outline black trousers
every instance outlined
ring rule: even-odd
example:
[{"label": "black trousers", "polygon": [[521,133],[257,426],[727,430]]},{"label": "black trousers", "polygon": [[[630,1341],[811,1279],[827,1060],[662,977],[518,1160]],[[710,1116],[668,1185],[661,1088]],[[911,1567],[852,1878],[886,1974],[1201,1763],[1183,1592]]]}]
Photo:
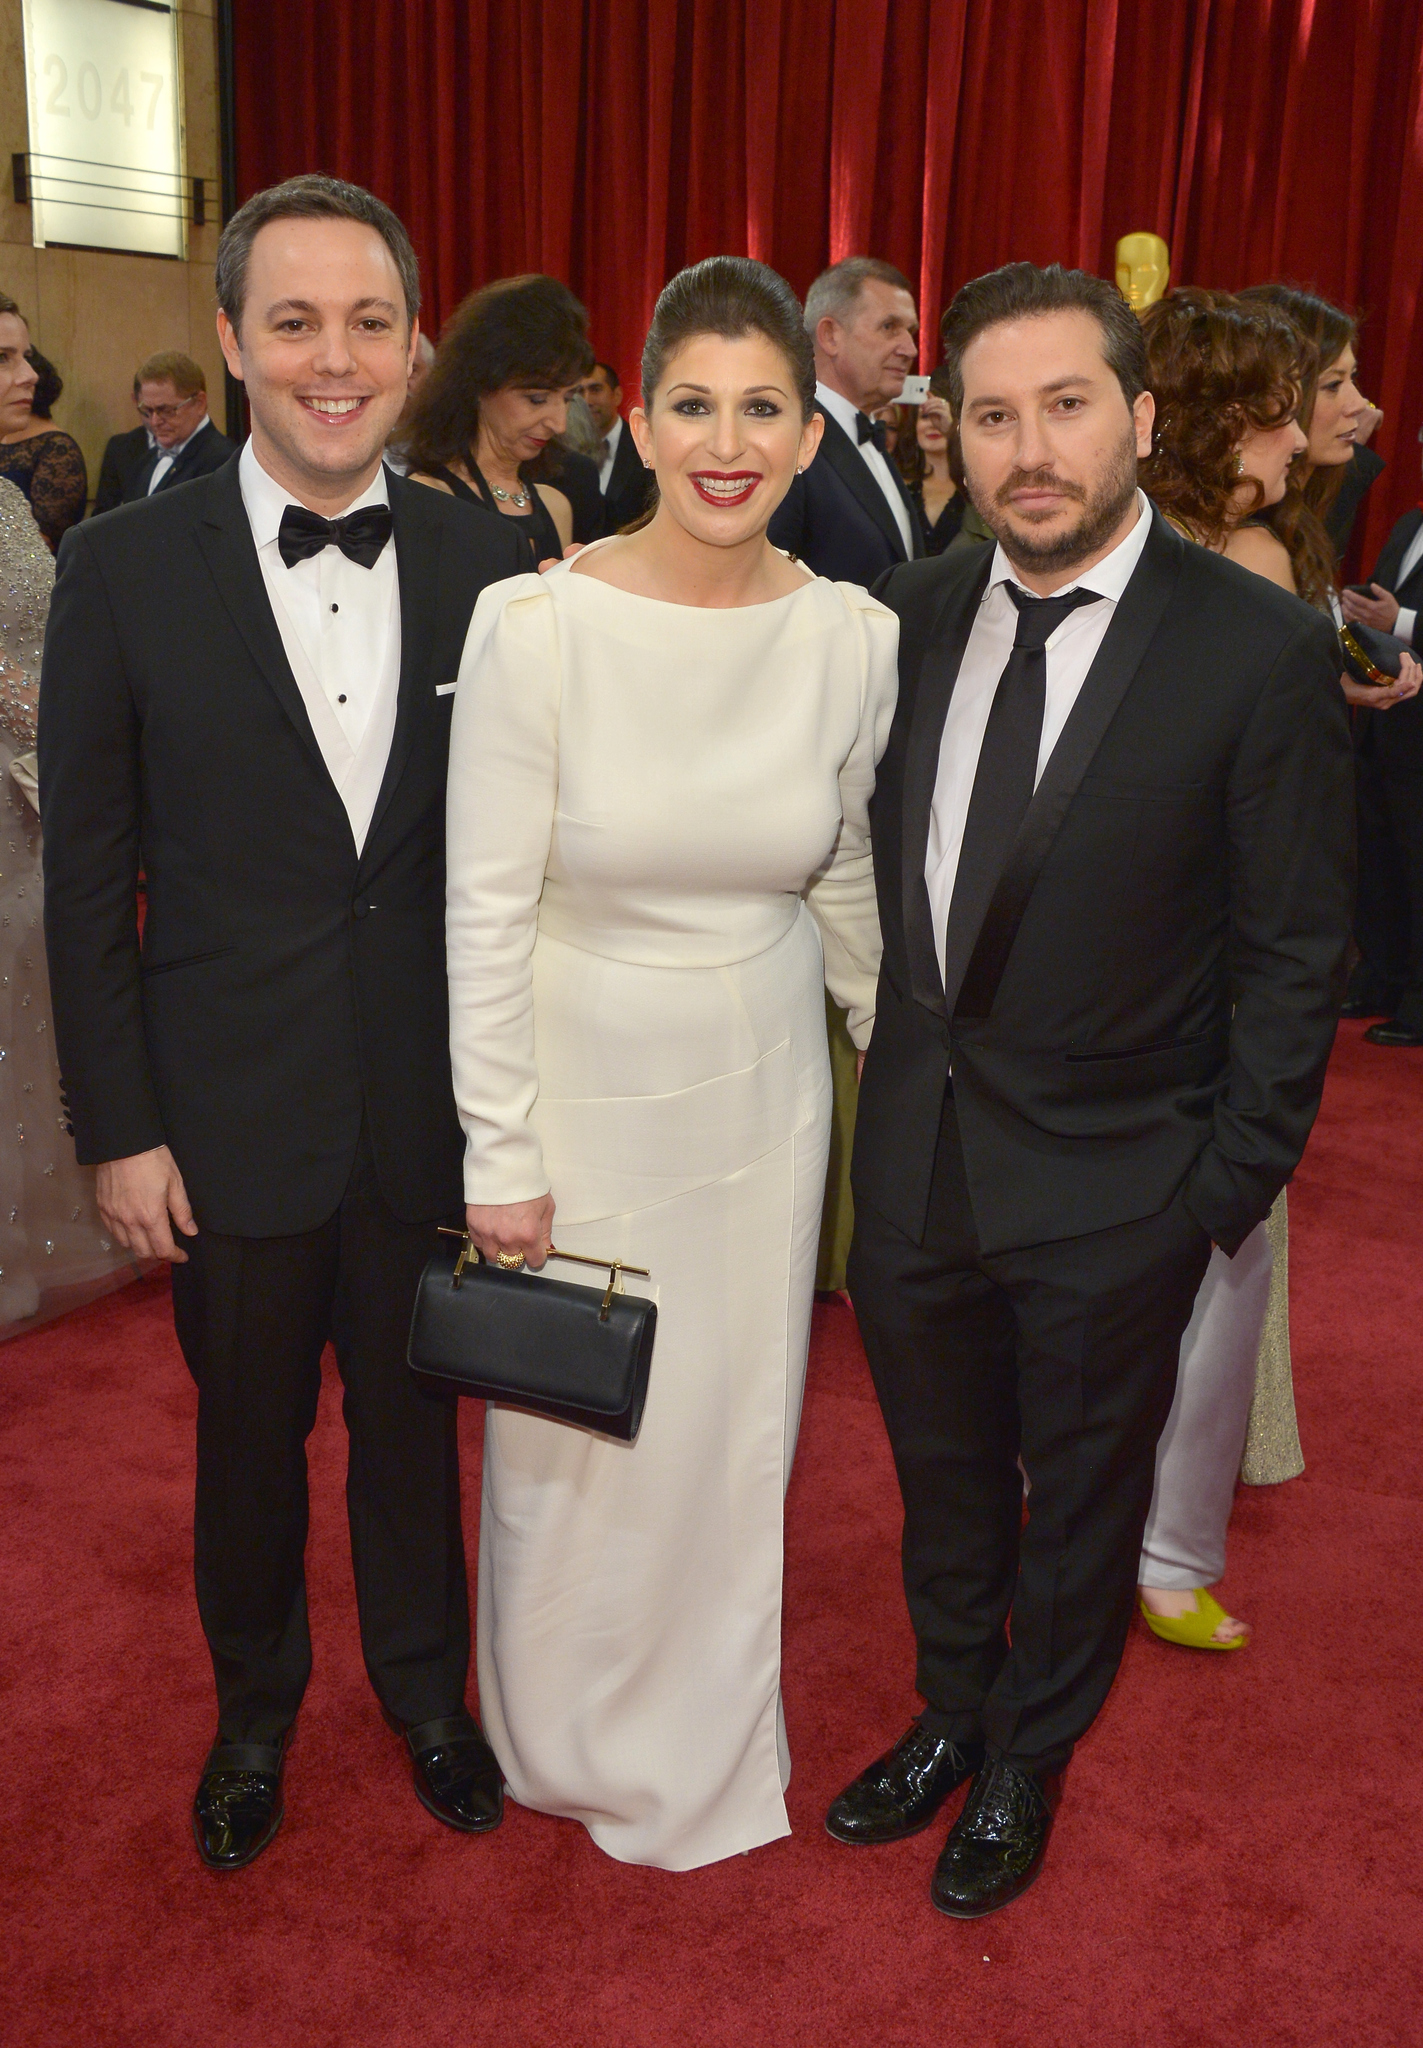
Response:
[{"label": "black trousers", "polygon": [[1382,764],[1367,743],[1355,754],[1359,865],[1355,934],[1361,957],[1350,983],[1350,995],[1381,1007],[1411,1028],[1423,1030],[1423,775]]},{"label": "black trousers", "polygon": [[[1210,1253],[1209,1239],[1178,1199],[1163,1214],[1089,1235],[989,1256],[979,1251],[952,1096],[946,1103],[924,1243],[915,1244],[867,1205],[859,1204],[847,1276],[893,1451],[904,1502],[903,1573],[918,1649],[917,1681],[933,1730],[962,1741],[982,1734],[992,1748],[1024,1769],[1059,1770],[1101,1708],[1120,1662],[1133,1609],[1140,1546],[1153,1488],[1155,1449],[1173,1400],[1180,1344]],[[1019,1456],[1031,1482],[1026,1528]]]},{"label": "black trousers", "polygon": [[343,1412],[349,1440],[347,1498],[355,1584],[366,1669],[382,1706],[407,1725],[454,1714],[463,1708],[469,1656],[468,1596],[461,1524],[455,1402],[423,1394],[404,1362],[418,1275],[438,1244],[434,1225],[406,1224],[385,1207],[365,1134],[338,1213],[317,1229],[292,1236],[254,1240],[204,1231],[186,1244],[190,1262],[172,1269],[178,1341],[199,1391],[195,1537],[196,1597],[215,1672],[222,1739],[271,1742],[295,1719],[312,1666],[303,1564],[309,1521],[305,1441],[315,1424],[323,1345],[333,1343],[344,1389]]}]

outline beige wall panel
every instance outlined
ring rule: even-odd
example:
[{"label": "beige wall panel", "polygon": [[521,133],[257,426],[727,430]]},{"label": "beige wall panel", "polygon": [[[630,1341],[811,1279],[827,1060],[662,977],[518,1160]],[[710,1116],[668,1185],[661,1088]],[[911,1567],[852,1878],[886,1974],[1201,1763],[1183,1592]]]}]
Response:
[{"label": "beige wall panel", "polygon": [[215,329],[216,306],[212,267],[193,263],[186,266],[189,304],[189,338],[186,349],[202,366],[206,375],[210,409],[219,427],[225,429],[224,364]]}]

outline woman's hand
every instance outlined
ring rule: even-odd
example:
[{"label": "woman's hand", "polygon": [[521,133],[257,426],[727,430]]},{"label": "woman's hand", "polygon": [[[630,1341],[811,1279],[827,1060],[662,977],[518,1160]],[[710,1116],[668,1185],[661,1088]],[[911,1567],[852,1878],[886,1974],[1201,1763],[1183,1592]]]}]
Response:
[{"label": "woman's hand", "polygon": [[500,1255],[521,1254],[531,1270],[541,1268],[551,1247],[555,1203],[550,1193],[535,1200],[505,1205],[468,1205],[466,1209],[466,1227],[473,1242],[486,1260],[497,1264]]},{"label": "woman's hand", "polygon": [[1366,598],[1353,589],[1345,589],[1341,597],[1341,605],[1347,624],[1361,623],[1376,630],[1391,633],[1397,620],[1400,607],[1397,598],[1374,582],[1369,587],[1372,595]]},{"label": "woman's hand", "polygon": [[1341,676],[1341,685],[1347,700],[1354,705],[1378,711],[1384,711],[1417,695],[1423,682],[1423,667],[1413,655],[1406,653],[1402,656],[1400,677],[1390,688],[1372,687],[1359,684],[1347,673]]}]

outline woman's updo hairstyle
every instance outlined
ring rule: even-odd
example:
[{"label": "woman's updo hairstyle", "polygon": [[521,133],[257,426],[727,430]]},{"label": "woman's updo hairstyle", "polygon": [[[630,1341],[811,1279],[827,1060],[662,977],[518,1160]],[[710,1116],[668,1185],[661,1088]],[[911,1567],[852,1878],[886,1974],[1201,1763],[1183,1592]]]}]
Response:
[{"label": "woman's updo hairstyle", "polygon": [[809,420],[814,410],[815,372],[812,342],[804,329],[801,305],[787,281],[766,265],[746,257],[717,255],[682,270],[665,286],[656,303],[641,362],[641,402],[648,409],[673,357],[688,342],[706,334],[734,340],[758,333],[782,353],[791,371],[791,382],[800,399],[804,419]]},{"label": "woman's updo hairstyle", "polygon": [[[1203,544],[1221,546],[1238,517],[1235,494],[1241,482],[1236,451],[1249,429],[1269,431],[1292,418],[1299,402],[1301,371],[1299,344],[1290,324],[1266,306],[1249,306],[1229,294],[1188,287],[1174,291],[1146,309],[1140,324],[1147,351],[1148,385],[1157,403],[1152,452],[1140,465],[1140,484],[1165,514],[1179,521]],[[1264,494],[1256,484],[1257,507]]]}]

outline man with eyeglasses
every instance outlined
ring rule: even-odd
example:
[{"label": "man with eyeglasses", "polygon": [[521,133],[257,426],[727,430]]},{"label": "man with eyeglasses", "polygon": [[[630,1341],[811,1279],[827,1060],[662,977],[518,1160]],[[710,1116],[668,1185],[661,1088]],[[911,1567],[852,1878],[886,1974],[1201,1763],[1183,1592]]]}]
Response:
[{"label": "man with eyeglasses", "polygon": [[152,356],[139,367],[134,380],[134,396],[141,423],[137,429],[112,437],[106,448],[93,510],[96,515],[217,469],[236,452],[233,443],[217,429],[208,412],[204,373],[199,363],[179,351],[165,351]]}]

